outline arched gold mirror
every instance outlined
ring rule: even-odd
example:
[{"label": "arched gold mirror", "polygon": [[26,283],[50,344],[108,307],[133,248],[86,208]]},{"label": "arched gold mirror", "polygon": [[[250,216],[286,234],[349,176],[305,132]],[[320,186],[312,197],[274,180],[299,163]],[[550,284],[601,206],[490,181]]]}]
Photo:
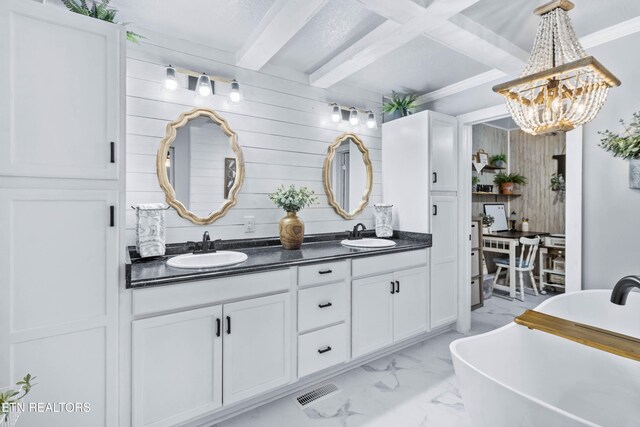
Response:
[{"label": "arched gold mirror", "polygon": [[196,108],[183,114],[167,125],[165,135],[158,150],[156,167],[160,185],[165,193],[167,203],[175,209],[181,217],[185,218],[196,224],[210,224],[226,214],[229,209],[236,204],[238,194],[244,178],[244,166],[243,155],[235,133],[229,127],[226,121],[213,110],[204,108]]},{"label": "arched gold mirror", "polygon": [[329,203],[340,216],[346,219],[352,219],[362,212],[368,203],[372,187],[373,175],[369,153],[363,141],[356,135],[352,133],[344,133],[334,140],[328,149],[327,155],[324,162],[323,175],[323,182]]}]

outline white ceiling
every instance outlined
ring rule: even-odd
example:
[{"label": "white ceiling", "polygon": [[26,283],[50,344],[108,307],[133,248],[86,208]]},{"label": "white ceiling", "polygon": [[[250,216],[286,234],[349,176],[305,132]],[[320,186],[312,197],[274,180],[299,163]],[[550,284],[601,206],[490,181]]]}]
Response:
[{"label": "white ceiling", "polygon": [[[277,65],[274,69],[289,69],[308,75],[310,84],[320,87],[329,87],[339,82],[385,95],[392,91],[425,94],[420,100],[435,108],[451,109],[452,104],[466,102],[470,108],[496,104],[500,99],[489,90],[497,82],[519,74],[527,59],[540,18],[531,12],[547,0],[186,0],[112,0],[111,4],[119,10],[118,21],[133,23],[142,34],[144,29],[173,36],[235,54],[239,65],[257,70],[268,64]],[[574,0],[576,8],[569,13],[579,37],[591,35],[587,49],[615,38],[640,31],[640,0]],[[594,37],[593,33],[616,25],[611,37]],[[60,0],[47,1],[60,6]],[[626,26],[617,25],[629,19]]]}]

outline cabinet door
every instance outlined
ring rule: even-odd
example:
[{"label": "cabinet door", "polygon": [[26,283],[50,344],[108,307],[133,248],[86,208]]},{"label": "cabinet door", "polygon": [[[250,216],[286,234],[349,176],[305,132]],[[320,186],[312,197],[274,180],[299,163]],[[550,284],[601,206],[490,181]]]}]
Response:
[{"label": "cabinet door", "polygon": [[110,206],[117,207],[118,192],[114,191],[90,190],[0,189],[0,385],[12,384],[28,372],[38,376],[38,385],[29,397],[40,402],[92,402],[92,411],[84,414],[43,412],[39,413],[27,411],[21,416],[19,424],[55,427],[113,426],[117,424],[117,343],[118,255],[119,251],[117,223],[110,227]]},{"label": "cabinet door", "polygon": [[0,4],[0,67],[3,71],[0,81],[0,155],[0,175],[109,179],[117,179],[117,167],[111,160],[111,143],[117,143],[119,104],[119,50],[121,31],[119,26],[71,13],[66,10],[32,2],[4,0]]},{"label": "cabinet door", "polygon": [[457,317],[458,258],[457,209],[457,198],[449,196],[433,196],[432,201],[432,227],[433,245],[431,249],[431,276],[430,287],[431,329],[455,321]]},{"label": "cabinet door", "polygon": [[290,293],[284,293],[224,305],[224,385],[223,396],[225,405],[251,397],[290,382],[291,378],[292,349],[290,301]]},{"label": "cabinet door", "polygon": [[412,269],[401,271],[394,273],[394,280],[396,283],[396,292],[393,296],[394,308],[394,342],[401,340],[428,330],[428,318],[429,314],[428,293],[428,271],[426,267]]},{"label": "cabinet door", "polygon": [[437,113],[430,112],[429,140],[430,142],[430,159],[432,175],[431,191],[457,191],[458,150],[457,129],[457,120],[453,117],[448,116]]},{"label": "cabinet door", "polygon": [[354,358],[392,344],[393,340],[393,298],[394,286],[392,273],[369,278],[352,280],[352,349]]},{"label": "cabinet door", "polygon": [[160,316],[133,322],[132,357],[133,427],[148,426],[172,426],[220,407],[222,403],[222,338],[218,332],[218,325],[222,319],[222,307],[218,305],[179,313]]}]

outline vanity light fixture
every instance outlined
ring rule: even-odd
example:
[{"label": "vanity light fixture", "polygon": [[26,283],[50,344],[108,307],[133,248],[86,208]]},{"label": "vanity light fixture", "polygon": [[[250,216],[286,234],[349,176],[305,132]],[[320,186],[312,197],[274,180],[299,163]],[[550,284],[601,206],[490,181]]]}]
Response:
[{"label": "vanity light fixture", "polygon": [[377,125],[374,113],[372,111],[368,111],[367,116],[367,127],[371,129],[375,128]]},{"label": "vanity light fixture", "polygon": [[332,111],[331,118],[333,122],[338,123],[342,118],[342,113],[339,105],[335,103],[332,104]]},{"label": "vanity light fixture", "polygon": [[349,122],[352,126],[356,126],[360,123],[359,122],[358,112],[355,107],[351,107],[350,109],[349,118]]},{"label": "vanity light fixture", "polygon": [[198,78],[196,86],[196,92],[199,96],[206,97],[210,96],[212,94],[211,85],[211,81],[209,77],[206,73],[202,73]]},{"label": "vanity light fixture", "polygon": [[170,64],[166,69],[164,83],[163,85],[164,89],[172,91],[177,89],[178,85],[177,79],[176,76],[176,70]]},{"label": "vanity light fixture", "polygon": [[492,90],[505,97],[507,106],[513,118],[523,131],[535,135],[561,131],[569,131],[592,120],[605,103],[609,88],[619,86],[621,82],[592,56],[588,56],[581,45],[572,26],[567,12],[575,6],[570,0],[555,0],[535,9],[533,13],[542,17],[528,64],[519,78],[495,86]]},{"label": "vanity light fixture", "polygon": [[231,87],[230,91],[229,96],[230,101],[234,103],[239,103],[241,100],[241,95],[239,83],[234,79],[231,82]]}]

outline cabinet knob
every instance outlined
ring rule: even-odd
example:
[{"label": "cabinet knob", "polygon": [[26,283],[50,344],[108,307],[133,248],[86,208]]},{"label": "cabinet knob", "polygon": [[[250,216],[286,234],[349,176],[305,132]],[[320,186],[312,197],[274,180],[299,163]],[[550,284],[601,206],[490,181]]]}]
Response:
[{"label": "cabinet knob", "polygon": [[318,349],[318,353],[321,354],[331,351],[333,349],[329,346],[326,347],[321,349]]}]

